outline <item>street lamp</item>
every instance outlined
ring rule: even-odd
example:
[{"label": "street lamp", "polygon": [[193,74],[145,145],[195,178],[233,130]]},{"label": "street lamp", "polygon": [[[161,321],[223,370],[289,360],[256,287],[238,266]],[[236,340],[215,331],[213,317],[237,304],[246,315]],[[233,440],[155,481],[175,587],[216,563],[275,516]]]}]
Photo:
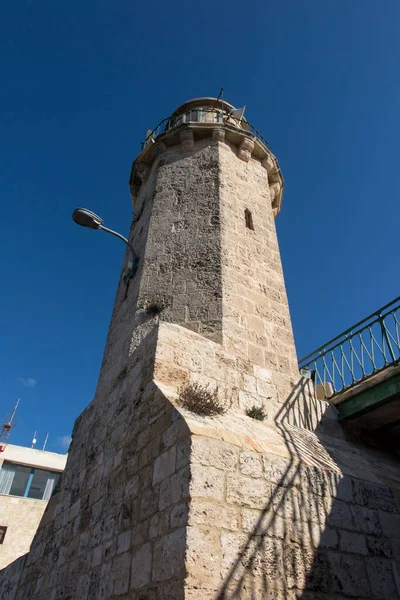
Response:
[{"label": "street lamp", "polygon": [[85,208],[76,208],[72,214],[72,218],[77,225],[96,230],[101,230],[109,233],[122,240],[129,248],[132,254],[132,258],[128,262],[127,269],[124,276],[126,284],[134,275],[137,268],[137,257],[134,249],[127,238],[126,238],[119,233],[104,226],[103,221],[100,217],[91,211]]}]

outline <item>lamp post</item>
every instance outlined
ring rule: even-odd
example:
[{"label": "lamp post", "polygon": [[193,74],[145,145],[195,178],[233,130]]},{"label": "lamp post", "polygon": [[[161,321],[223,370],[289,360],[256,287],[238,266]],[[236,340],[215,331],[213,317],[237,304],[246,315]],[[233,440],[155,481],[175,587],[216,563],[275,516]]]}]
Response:
[{"label": "lamp post", "polygon": [[131,278],[133,277],[137,267],[137,258],[135,250],[129,242],[129,240],[119,233],[113,230],[108,228],[103,225],[103,219],[91,211],[85,208],[76,208],[72,214],[72,220],[79,225],[91,229],[104,231],[120,239],[128,246],[131,251],[132,257],[128,262],[127,269],[124,276],[125,283],[128,283]]}]

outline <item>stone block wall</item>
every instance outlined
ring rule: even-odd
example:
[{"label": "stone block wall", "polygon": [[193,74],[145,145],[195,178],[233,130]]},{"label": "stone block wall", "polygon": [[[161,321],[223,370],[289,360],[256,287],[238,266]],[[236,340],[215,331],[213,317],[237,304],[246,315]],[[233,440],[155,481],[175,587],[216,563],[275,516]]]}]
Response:
[{"label": "stone block wall", "polygon": [[27,554],[24,554],[19,558],[10,563],[7,568],[0,572],[0,598],[3,598],[7,600],[14,598],[18,587],[25,564]]},{"label": "stone block wall", "polygon": [[[204,140],[197,143],[194,152],[182,152],[181,146],[172,146],[161,153],[151,167],[150,176],[155,178],[154,194],[150,199],[147,181],[141,189],[134,209],[140,216],[142,203],[151,203],[150,228],[147,240],[140,286],[139,308],[159,299],[164,306],[163,319],[169,322],[179,323],[212,339],[221,340],[222,328],[221,236],[220,231],[220,171],[218,147],[217,143],[210,144]],[[135,229],[133,241],[137,238]],[[142,216],[137,226],[141,224]]]},{"label": "stone block wall", "polygon": [[[184,144],[168,146],[161,142],[155,146],[153,162],[145,167],[135,206],[136,217],[130,240],[140,259],[140,270],[125,305],[135,312],[131,348],[135,347],[152,323],[142,321],[146,307],[157,302],[163,307],[162,319],[167,322],[180,324],[209,338],[222,343],[226,351],[237,357],[266,368],[274,375],[281,402],[290,392],[292,379],[298,376],[297,361],[274,219],[268,167],[261,158],[248,154],[241,156],[240,148],[229,142],[195,138],[188,149]],[[127,325],[127,309],[123,307],[117,320]],[[252,229],[246,226],[245,210],[251,211]]]},{"label": "stone block wall", "polygon": [[192,437],[191,499],[189,522],[187,565],[189,575],[186,582],[189,598],[231,599],[240,598],[244,600],[312,598],[378,598],[387,599],[400,597],[399,580],[399,536],[400,516],[393,492],[384,484],[359,479],[346,474],[336,465],[318,466],[305,458],[300,462],[292,456],[273,455],[267,443],[262,443],[253,436],[244,444],[238,445],[225,441],[215,432],[215,437],[199,436]]},{"label": "stone block wall", "polygon": [[[317,402],[313,417],[297,424],[303,402],[311,409],[309,382],[302,379],[284,404],[259,396],[271,416],[262,423],[247,417],[238,397],[246,376],[252,378],[254,401],[269,376],[266,370],[238,359],[234,366],[221,345],[176,324],[159,323],[134,352],[133,366],[114,382],[110,396],[95,399],[77,421],[66,469],[57,494],[51,499],[27,558],[18,586],[5,593],[4,600],[42,599],[113,600],[273,599],[318,599],[373,598],[392,599],[400,597],[398,585],[399,537],[399,513],[395,498],[400,489],[399,467],[390,458],[352,444],[323,427],[333,419]],[[179,388],[189,381],[209,381],[208,369],[211,362],[228,412],[215,418],[197,416],[177,406]],[[226,392],[237,369],[243,379],[236,381],[239,392],[235,398]],[[5,585],[10,581],[12,566],[1,574]]]},{"label": "stone block wall", "polygon": [[[151,164],[144,165],[139,161],[141,183],[135,201],[135,218],[131,230],[130,241],[138,257],[138,270],[127,291],[123,284],[119,285],[98,386],[102,389],[125,367],[125,363],[157,321],[148,317],[147,308],[157,306],[161,309],[163,321],[182,325],[222,344],[227,353],[268,370],[273,376],[280,403],[286,398],[298,376],[297,360],[275,226],[268,167],[262,159],[247,152],[243,158],[240,148],[229,142],[201,138],[193,140],[189,148],[184,144],[167,146],[163,143],[156,144]],[[253,230],[246,226],[245,210],[251,211]]]},{"label": "stone block wall", "polygon": [[[271,374],[266,369],[229,355],[218,345],[178,326],[162,323],[160,327],[154,374],[157,386],[175,403],[180,387],[190,380],[219,387],[220,394],[229,409],[225,415],[214,418],[200,417],[179,409],[192,436],[186,441],[190,462],[190,495],[187,532],[185,598],[261,600],[265,598],[288,599],[400,598],[399,576],[400,554],[400,470],[397,460],[365,447],[348,443],[332,408],[314,398],[310,381],[301,378],[283,403],[278,399]],[[246,404],[241,403],[242,389],[248,385],[249,402],[263,408],[269,414],[265,422],[257,422],[245,415]],[[270,391],[267,396],[264,392],[266,385]]]},{"label": "stone block wall", "polygon": [[8,564],[29,551],[31,542],[43,515],[47,502],[42,500],[35,500],[28,498],[0,495],[0,525],[8,528],[3,542],[0,546],[0,569],[4,568]]},{"label": "stone block wall", "polygon": [[[27,557],[17,591],[10,592],[3,598],[19,600],[49,598],[53,600],[137,597],[139,589],[152,587],[159,591],[159,598],[178,598],[183,588],[186,515],[181,506],[189,498],[189,456],[183,451],[189,431],[179,414],[153,382],[153,369],[157,332],[156,327],[142,342],[135,354],[132,368],[114,381],[110,395],[106,398],[98,396],[76,421],[66,469],[62,475],[58,491],[51,499]],[[7,569],[2,576],[9,579]]]},{"label": "stone block wall", "polygon": [[[270,192],[268,171],[259,159],[252,157],[247,161],[239,160],[237,155],[238,151],[232,144],[219,143],[218,154],[221,173],[221,216],[223,303],[224,317],[223,321],[224,345],[227,350],[242,358],[269,370],[276,381],[278,394],[283,401],[291,391],[291,378],[298,378],[297,359],[280,256]],[[245,210],[251,211],[253,229],[246,227]]]}]

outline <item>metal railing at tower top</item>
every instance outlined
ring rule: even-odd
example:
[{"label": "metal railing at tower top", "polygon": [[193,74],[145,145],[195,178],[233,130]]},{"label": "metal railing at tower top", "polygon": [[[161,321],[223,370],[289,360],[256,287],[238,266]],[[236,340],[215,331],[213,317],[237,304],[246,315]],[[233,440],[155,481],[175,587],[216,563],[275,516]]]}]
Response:
[{"label": "metal railing at tower top", "polygon": [[153,130],[148,132],[145,139],[141,144],[143,150],[151,141],[153,141],[161,134],[185,123],[216,123],[227,124],[250,133],[262,142],[265,146],[269,148],[269,143],[256,128],[243,117],[239,119],[235,117],[228,111],[223,111],[219,109],[199,108],[194,108],[181,113],[174,117],[169,117],[162,120]]},{"label": "metal railing at tower top", "polygon": [[325,399],[329,399],[341,392],[348,389],[387,367],[397,363],[400,358],[400,296],[394,300],[333,339],[299,361],[300,371],[311,377],[316,385],[321,384]]}]

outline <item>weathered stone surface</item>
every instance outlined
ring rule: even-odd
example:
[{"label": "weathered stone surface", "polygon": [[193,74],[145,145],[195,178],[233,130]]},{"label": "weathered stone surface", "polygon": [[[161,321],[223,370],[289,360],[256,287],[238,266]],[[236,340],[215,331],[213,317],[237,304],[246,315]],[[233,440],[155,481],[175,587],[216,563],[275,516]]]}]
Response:
[{"label": "weathered stone surface", "polygon": [[358,531],[379,536],[382,531],[377,511],[372,510],[367,508],[355,506],[351,506],[351,511],[353,518],[354,525],[354,529]]},{"label": "weathered stone surface", "polygon": [[354,499],[356,503],[374,509],[396,513],[398,513],[397,506],[391,490],[383,486],[378,485],[360,480],[354,478],[353,483]]},{"label": "weathered stone surface", "polygon": [[257,378],[256,382],[256,386],[257,392],[260,397],[265,398],[269,400],[275,399],[276,397],[276,392],[275,387],[273,384],[263,380]]},{"label": "weathered stone surface", "polygon": [[191,448],[191,438],[186,438],[186,439],[177,444],[176,459],[176,467],[177,471],[183,469],[189,465],[189,460]]},{"label": "weathered stone surface", "polygon": [[296,520],[301,520],[305,521],[316,520],[320,523],[323,522],[323,515],[315,508],[315,503],[316,501],[318,509],[321,503],[321,511],[323,512],[325,507],[317,496],[311,499],[315,501],[310,503],[306,503],[305,500],[299,492],[297,488],[293,487],[278,487],[273,489],[272,503],[276,513],[285,518]]},{"label": "weathered stone surface", "polygon": [[265,368],[263,368],[257,365],[253,365],[253,372],[255,377],[260,380],[264,380],[268,382],[272,382],[272,375],[271,371]]},{"label": "weathered stone surface", "polygon": [[330,494],[329,481],[326,473],[322,470],[317,467],[302,466],[300,470],[301,488],[304,493],[309,493],[325,497]]},{"label": "weathered stone surface", "polygon": [[283,577],[285,577],[284,570],[283,549],[274,539],[262,538],[258,540],[252,540],[246,552],[246,566],[247,570],[252,569],[252,575],[257,578],[263,578],[267,580],[269,585],[273,584],[277,586],[281,584]]},{"label": "weathered stone surface", "polygon": [[400,515],[387,513],[385,512],[379,511],[379,521],[384,535],[389,538],[393,538],[397,536],[397,534],[400,530]]},{"label": "weathered stone surface", "polygon": [[333,472],[328,472],[327,475],[328,476],[330,492],[332,496],[339,499],[351,503],[353,500],[353,489],[352,482],[351,478],[343,476]]},{"label": "weathered stone surface", "polygon": [[184,600],[185,592],[184,587],[181,580],[178,578],[167,581],[163,581],[158,587],[157,591],[158,595],[157,600]]},{"label": "weathered stone surface", "polygon": [[227,489],[226,496],[228,504],[233,504],[241,506],[246,506],[252,508],[263,508],[267,506],[271,498],[272,492],[271,486],[265,481],[261,479],[254,480],[243,476],[233,475],[227,475]]},{"label": "weathered stone surface", "polygon": [[332,575],[333,591],[343,594],[346,597],[370,597],[370,588],[364,560],[355,556],[328,553],[329,563]]},{"label": "weathered stone surface", "polygon": [[149,525],[149,521],[145,521],[140,523],[133,528],[131,538],[131,542],[132,546],[140,546],[146,541],[148,533]]},{"label": "weathered stone surface", "polygon": [[400,596],[400,561],[392,561],[392,569],[393,577],[395,582],[398,595]]},{"label": "weathered stone surface", "polygon": [[0,597],[4,598],[7,600],[14,600],[15,595],[17,591],[18,584],[20,581],[23,582],[24,572],[24,568],[27,556],[28,555],[24,555],[12,562],[2,574],[0,578]]},{"label": "weathered stone surface", "polygon": [[192,497],[213,498],[217,500],[223,500],[225,485],[224,477],[224,473],[220,470],[209,467],[204,467],[196,465],[193,465],[191,471],[190,492]]},{"label": "weathered stone surface", "polygon": [[266,535],[269,537],[273,537],[284,538],[287,527],[285,520],[276,514],[274,510],[270,509],[269,511],[246,509],[241,510],[242,520],[242,530],[252,535]]},{"label": "weathered stone surface", "polygon": [[[132,553],[131,576],[131,588],[137,591],[149,583],[151,576],[152,554],[151,543],[147,543]],[[156,547],[154,551],[156,553]]]},{"label": "weathered stone surface", "polygon": [[126,552],[130,548],[131,536],[131,531],[126,531],[118,536],[117,551],[118,555],[119,554]]},{"label": "weathered stone surface", "polygon": [[160,511],[172,505],[187,497],[189,492],[189,469],[183,469],[162,482],[160,486],[159,500],[158,507]]},{"label": "weathered stone surface", "polygon": [[149,538],[152,539],[159,537],[166,533],[168,531],[169,527],[170,520],[169,511],[165,511],[161,512],[157,512],[150,520],[149,529]]},{"label": "weathered stone surface", "polygon": [[213,526],[208,527],[190,526],[187,530],[187,547],[186,564],[192,578],[199,582],[208,582],[213,581],[218,582],[220,569],[218,533]]},{"label": "weathered stone surface", "polygon": [[157,458],[154,463],[153,480],[153,485],[154,485],[165,479],[170,476],[175,472],[176,460],[176,446],[173,446],[158,457]]},{"label": "weathered stone surface", "polygon": [[347,552],[362,555],[368,554],[365,536],[357,533],[345,531],[340,531],[340,547],[343,552]]},{"label": "weathered stone surface", "polygon": [[242,553],[246,547],[249,538],[244,534],[238,533],[221,533],[221,558],[222,556],[221,571],[222,577],[224,578],[231,574],[232,579],[238,579],[243,572],[243,568],[241,562]]},{"label": "weathered stone surface", "polygon": [[157,511],[158,505],[158,497],[159,499],[158,489],[150,488],[145,491],[142,495],[140,505],[140,518],[145,519],[153,515]]},{"label": "weathered stone surface", "polygon": [[263,408],[264,405],[263,400],[258,394],[252,394],[243,391],[239,391],[239,407],[245,412],[252,409],[254,407],[259,408]]},{"label": "weathered stone surface", "polygon": [[307,576],[310,571],[313,564],[314,555],[312,551],[306,551],[302,548],[293,545],[288,553],[287,551],[285,555],[284,568],[285,578],[289,588],[295,588],[304,589],[306,585]]},{"label": "weathered stone surface", "polygon": [[256,477],[261,477],[263,474],[263,469],[260,455],[254,452],[247,451],[245,452],[241,452],[239,457],[240,467],[240,471],[245,475]]},{"label": "weathered stone surface", "polygon": [[[329,520],[329,526],[334,527],[353,530],[354,528],[352,516],[352,512],[348,504],[342,501],[336,500],[332,503],[332,508],[328,518]],[[353,518],[360,518],[356,510],[353,514]],[[361,531],[365,531],[362,528]]]},{"label": "weathered stone surface", "polygon": [[170,524],[172,528],[181,527],[187,524],[188,520],[189,510],[189,503],[183,503],[173,507],[170,514]]},{"label": "weathered stone surface", "polygon": [[129,552],[125,552],[119,556],[115,557],[112,564],[112,592],[116,595],[120,595],[128,592],[129,587],[129,583],[131,563],[131,556]]},{"label": "weathered stone surface", "polygon": [[284,459],[270,455],[264,455],[263,460],[265,477],[269,483],[284,485],[295,485],[299,480],[299,472],[293,461]]},{"label": "weathered stone surface", "polygon": [[216,528],[225,529],[233,531],[237,531],[239,528],[239,513],[237,509],[224,504],[207,502],[198,500],[192,504],[190,515],[190,523],[212,526]]},{"label": "weathered stone surface", "polygon": [[187,435],[187,428],[184,420],[179,415],[179,419],[173,422],[171,426],[166,430],[162,436],[163,445],[167,448],[174,445],[179,441],[182,436]]},{"label": "weathered stone surface", "polygon": [[295,521],[285,521],[286,527],[286,540],[289,542],[293,542],[300,545],[300,546],[304,546],[311,550],[312,547],[312,541],[310,533],[310,524],[299,520]]},{"label": "weathered stone surface", "polygon": [[154,546],[152,579],[156,582],[168,580],[172,577],[180,576],[183,572],[184,568],[184,561],[186,542],[186,528],[180,528],[166,535],[156,542]]},{"label": "weathered stone surface", "polygon": [[[318,590],[318,595],[324,592],[332,592],[332,572],[328,557],[324,552],[318,550],[314,553],[312,567],[306,572],[305,587],[308,592],[305,593],[306,599],[310,593],[309,590]],[[308,564],[308,553],[304,560],[304,565],[307,570]]]},{"label": "weathered stone surface", "polygon": [[338,532],[334,529],[330,527],[324,527],[323,524],[315,523],[310,523],[310,531],[313,544],[315,548],[337,549],[339,545],[339,537]]},{"label": "weathered stone surface", "polygon": [[93,551],[92,566],[95,567],[101,564],[102,558],[103,550],[102,546],[97,546]]},{"label": "weathered stone surface", "polygon": [[391,562],[387,560],[375,558],[371,558],[368,562],[367,570],[373,598],[385,600],[395,597],[398,593],[393,579],[393,574]]},{"label": "weathered stone surface", "polygon": [[368,553],[373,556],[390,558],[394,555],[389,541],[384,539],[381,537],[367,536],[366,540],[367,544]]},{"label": "weathered stone surface", "polygon": [[238,453],[235,447],[225,443],[206,438],[193,437],[192,440],[191,459],[193,463],[208,467],[213,467],[227,471],[235,471],[238,463]]}]

